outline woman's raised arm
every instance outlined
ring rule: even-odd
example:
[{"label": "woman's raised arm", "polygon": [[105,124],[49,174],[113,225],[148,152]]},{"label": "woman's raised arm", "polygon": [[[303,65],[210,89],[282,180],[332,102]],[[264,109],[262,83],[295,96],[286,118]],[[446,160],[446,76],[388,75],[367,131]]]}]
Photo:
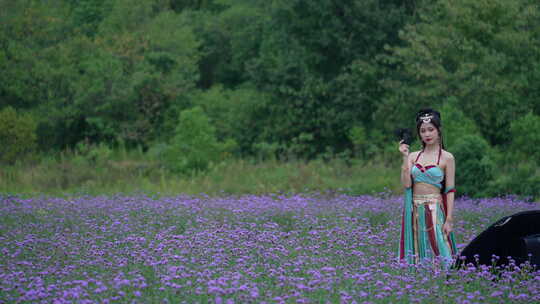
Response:
[{"label": "woman's raised arm", "polygon": [[402,184],[405,188],[409,188],[413,185],[412,184],[410,173],[411,155],[413,155],[409,153],[409,145],[405,144],[403,144],[401,140],[400,142],[399,151],[401,152],[403,160],[401,170],[401,180]]}]

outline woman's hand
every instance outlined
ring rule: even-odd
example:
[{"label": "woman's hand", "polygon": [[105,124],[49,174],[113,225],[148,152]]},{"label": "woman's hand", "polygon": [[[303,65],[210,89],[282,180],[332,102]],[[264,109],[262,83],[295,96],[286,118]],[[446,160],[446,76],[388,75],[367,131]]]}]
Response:
[{"label": "woman's hand", "polygon": [[402,142],[404,141],[402,139],[399,143],[399,150],[402,154],[404,157],[408,157],[409,153],[409,145],[408,145]]},{"label": "woman's hand", "polygon": [[452,221],[447,219],[444,224],[443,227],[443,233],[447,235],[449,235],[451,231],[452,233],[453,227]]}]

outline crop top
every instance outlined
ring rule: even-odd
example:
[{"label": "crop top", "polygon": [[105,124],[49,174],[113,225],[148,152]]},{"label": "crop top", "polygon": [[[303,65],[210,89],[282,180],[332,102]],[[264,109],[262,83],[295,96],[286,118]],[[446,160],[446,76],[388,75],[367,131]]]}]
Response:
[{"label": "crop top", "polygon": [[443,186],[442,183],[444,179],[444,173],[442,169],[438,166],[440,161],[441,154],[441,150],[439,150],[438,160],[437,161],[437,165],[429,165],[424,167],[417,162],[420,156],[423,152],[423,149],[418,155],[415,161],[415,165],[411,169],[411,173],[414,182],[418,183],[420,182],[429,184],[437,187],[441,190]]}]

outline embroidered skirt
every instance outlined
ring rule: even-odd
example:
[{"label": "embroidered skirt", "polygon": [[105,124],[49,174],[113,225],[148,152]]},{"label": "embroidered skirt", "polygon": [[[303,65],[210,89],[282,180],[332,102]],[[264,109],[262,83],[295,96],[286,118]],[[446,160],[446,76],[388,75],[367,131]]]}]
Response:
[{"label": "embroidered skirt", "polygon": [[441,194],[413,195],[411,191],[405,201],[405,207],[402,225],[401,240],[399,257],[406,260],[410,263],[417,263],[425,261],[434,262],[439,258],[446,267],[451,266],[453,255],[457,253],[452,232],[448,235],[443,232],[443,227],[446,216],[445,203]]}]

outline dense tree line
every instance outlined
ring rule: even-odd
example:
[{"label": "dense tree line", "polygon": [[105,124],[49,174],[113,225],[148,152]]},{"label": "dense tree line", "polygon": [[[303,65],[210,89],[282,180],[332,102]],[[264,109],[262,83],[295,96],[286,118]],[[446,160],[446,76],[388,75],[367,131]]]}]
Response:
[{"label": "dense tree line", "polygon": [[537,0],[431,0],[270,0],[144,0],[0,0],[0,109],[14,109],[33,124],[38,148],[43,151],[61,150],[85,141],[143,147],[147,149],[171,145],[196,131],[181,126],[202,124],[181,122],[200,119],[216,139],[213,147],[224,147],[237,156],[260,155],[283,155],[304,158],[340,154],[371,158],[396,148],[392,130],[398,126],[413,127],[413,116],[422,106],[442,109],[448,148],[452,151],[480,141],[481,154],[490,155],[481,164],[485,175],[509,154],[518,155],[536,167],[540,160],[538,128],[540,123],[540,11]]}]

